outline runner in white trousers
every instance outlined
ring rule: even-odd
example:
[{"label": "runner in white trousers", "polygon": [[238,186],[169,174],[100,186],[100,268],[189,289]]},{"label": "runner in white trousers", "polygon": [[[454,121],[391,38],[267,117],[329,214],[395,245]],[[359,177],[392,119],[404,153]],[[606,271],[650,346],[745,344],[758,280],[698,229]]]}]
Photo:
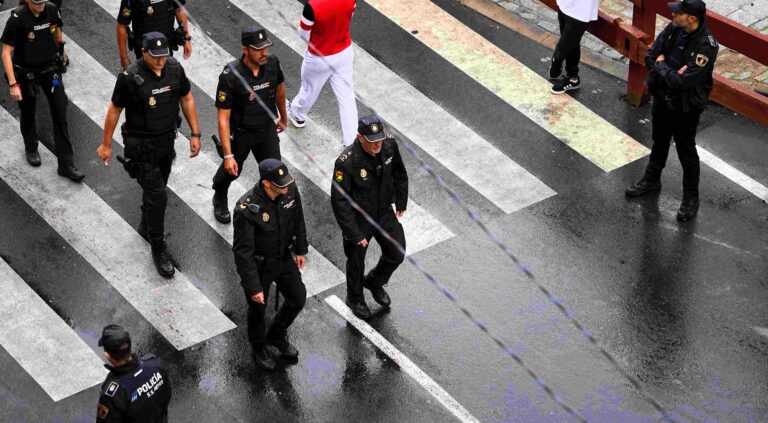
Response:
[{"label": "runner in white trousers", "polygon": [[301,70],[301,87],[297,96],[289,103],[288,112],[291,123],[298,128],[304,127],[307,114],[316,101],[324,85],[329,79],[338,102],[344,147],[350,145],[356,140],[358,115],[353,82],[353,52],[351,36],[349,30],[351,20],[356,4],[356,0],[309,0],[305,6],[299,26],[299,35],[310,43],[304,57]]}]

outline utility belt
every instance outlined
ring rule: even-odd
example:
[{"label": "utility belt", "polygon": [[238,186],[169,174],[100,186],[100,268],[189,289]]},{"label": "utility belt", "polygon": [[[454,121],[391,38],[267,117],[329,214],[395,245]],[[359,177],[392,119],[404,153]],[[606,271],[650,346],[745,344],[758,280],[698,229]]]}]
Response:
[{"label": "utility belt", "polygon": [[117,155],[116,158],[123,166],[130,178],[135,179],[139,170],[142,162],[150,162],[157,159],[157,157],[162,155],[164,148],[172,151],[174,147],[174,142],[177,136],[177,128],[162,134],[148,134],[137,131],[127,129],[124,123],[121,128],[124,146],[124,155]]},{"label": "utility belt", "polygon": [[[28,90],[33,98],[37,93],[36,87],[40,87],[42,82],[46,81],[50,78],[52,81],[51,91],[62,85],[61,76],[62,73],[66,72],[66,67],[61,64],[53,64],[44,68],[34,69],[24,67],[14,64],[13,67],[16,81],[20,83],[29,85],[32,89]],[[8,76],[5,75],[6,81],[8,81]]]},{"label": "utility belt", "polygon": [[[240,134],[251,133],[268,129],[272,126],[274,126],[274,121],[270,126],[270,122],[266,122],[263,127],[255,128],[245,128],[233,125],[231,127],[230,143],[232,143],[234,139],[235,134]],[[217,135],[212,135],[211,138],[216,150],[219,157],[223,159],[224,158],[223,149],[221,142]]]}]

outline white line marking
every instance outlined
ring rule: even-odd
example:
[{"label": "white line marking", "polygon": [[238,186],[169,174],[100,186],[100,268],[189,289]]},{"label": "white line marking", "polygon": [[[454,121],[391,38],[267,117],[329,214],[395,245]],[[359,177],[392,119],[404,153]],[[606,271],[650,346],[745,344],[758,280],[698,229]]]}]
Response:
[{"label": "white line marking", "polygon": [[55,169],[56,157],[44,148],[39,151],[45,165],[40,168],[31,168],[24,159],[23,145],[16,120],[4,108],[0,112],[0,133],[7,134],[0,142],[3,153],[0,157],[0,177],[85,259],[179,351],[236,327],[233,323],[180,273],[170,280],[166,280],[157,275],[147,243],[129,225],[86,185],[73,183],[57,175]]},{"label": "white line marking", "polygon": [[700,161],[727,178],[764,201],[768,201],[768,188],[722,160],[698,145],[697,149],[700,159]]},{"label": "white line marking", "polygon": [[754,327],[753,329],[763,336],[768,337],[768,328],[758,327]]},{"label": "white line marking", "polygon": [[354,316],[353,312],[337,296],[333,295],[325,299],[326,303],[350,323],[372,343],[383,352],[401,368],[404,372],[410,376],[426,390],[461,422],[480,422],[474,417],[448,393],[408,358],[368,324]]},{"label": "white line marking", "polygon": [[[356,93],[362,102],[369,105],[380,113],[382,117],[427,153],[506,213],[511,213],[553,196],[557,193],[455,118],[361,48],[354,43],[354,68]],[[306,44],[298,37],[295,27],[287,25],[266,0],[229,0],[236,6],[256,20],[300,55],[306,50]],[[292,0],[272,0],[286,16],[295,17],[297,24],[302,11],[303,4]],[[467,156],[481,159],[483,166],[467,166]],[[376,75],[367,79],[366,75]]]},{"label": "white line marking", "polygon": [[108,373],[98,355],[85,344],[82,340],[21,278],[4,260],[0,259],[0,344],[40,386],[55,402],[101,383]]}]

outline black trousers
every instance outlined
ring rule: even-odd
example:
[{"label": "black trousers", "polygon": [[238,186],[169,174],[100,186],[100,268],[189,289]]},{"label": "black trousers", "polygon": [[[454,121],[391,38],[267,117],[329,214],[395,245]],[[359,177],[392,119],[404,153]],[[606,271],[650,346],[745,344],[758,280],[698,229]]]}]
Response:
[{"label": "black trousers", "polygon": [[[404,255],[388,240],[383,235],[367,222],[358,222],[358,225],[363,232],[365,239],[369,241],[374,237],[382,250],[382,254],[376,266],[365,277],[365,259],[368,247],[362,247],[356,243],[360,240],[344,240],[344,251],[347,258],[346,266],[347,298],[354,303],[358,303],[364,300],[363,287],[374,288],[385,286],[394,272],[404,260]],[[385,231],[405,248],[404,230],[392,211],[380,219],[379,223]]]},{"label": "black trousers", "polygon": [[558,18],[560,33],[560,37],[554,51],[553,60],[555,67],[560,68],[564,61],[566,66],[566,75],[570,77],[574,77],[578,76],[581,51],[580,46],[582,38],[587,29],[589,23],[582,22],[569,16],[558,10]]},{"label": "black trousers", "polygon": [[22,100],[18,103],[21,111],[20,128],[27,152],[36,152],[38,148],[38,137],[36,125],[36,111],[37,99],[41,92],[45,95],[49,104],[53,125],[53,132],[55,147],[55,153],[58,159],[59,166],[73,165],[73,148],[69,137],[67,117],[66,115],[68,100],[60,74],[50,74],[36,79],[36,83],[32,84],[24,78],[19,78]]},{"label": "black trousers", "polygon": [[[158,138],[140,138],[124,135],[124,146],[141,145],[140,150],[137,154],[135,168],[137,181],[142,189],[142,225],[145,225],[150,244],[156,246],[164,242],[164,220],[168,197],[166,188],[175,155],[174,145],[175,137],[175,132]],[[126,147],[126,156],[135,159],[129,151],[130,147]]]},{"label": "black trousers", "polygon": [[[246,291],[246,298],[248,305],[247,319],[248,325],[248,338],[254,348],[264,346],[266,342],[281,339],[287,337],[287,330],[304,307],[306,300],[306,289],[297,266],[292,257],[289,253],[282,258],[265,260],[261,265],[259,275],[263,289],[265,304],[258,304],[251,299]],[[266,332],[265,315],[268,301],[269,291],[272,282],[276,283],[277,291],[283,296],[283,303],[276,314],[270,328]]]},{"label": "black trousers", "polygon": [[231,144],[232,153],[238,166],[238,176],[231,176],[225,171],[223,161],[213,178],[213,188],[218,195],[223,195],[227,192],[231,182],[237,179],[242,172],[243,165],[251,151],[258,163],[265,159],[270,158],[281,159],[279,140],[275,124],[270,122],[266,127],[256,130],[252,130],[234,129]]},{"label": "black trousers", "polygon": [[696,147],[695,138],[701,111],[695,111],[685,112],[677,110],[671,110],[663,100],[654,98],[652,109],[652,134],[653,144],[648,165],[646,169],[646,178],[652,180],[658,180],[666,163],[671,139],[674,137],[677,153],[683,169],[683,190],[684,196],[698,196],[698,190],[700,175],[700,165]]}]

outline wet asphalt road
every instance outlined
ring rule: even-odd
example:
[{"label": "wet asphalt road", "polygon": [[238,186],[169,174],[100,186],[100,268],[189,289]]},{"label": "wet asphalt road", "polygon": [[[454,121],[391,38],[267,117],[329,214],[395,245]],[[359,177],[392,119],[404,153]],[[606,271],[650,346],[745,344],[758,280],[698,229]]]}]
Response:
[{"label": "wet asphalt road", "polygon": [[[508,216],[433,159],[429,162],[533,271],[537,280],[552,290],[644,387],[682,421],[767,421],[768,415],[768,340],[754,329],[768,326],[768,210],[765,203],[706,166],[702,166],[702,206],[696,221],[680,224],[674,218],[681,196],[682,170],[671,152],[660,195],[629,201],[622,190],[642,174],[645,159],[606,174],[361,1],[354,19],[353,37],[359,45],[559,194]],[[4,182],[0,180],[0,256],[97,352],[97,334],[105,324],[118,322],[130,329],[136,351],[156,353],[168,365],[174,386],[171,421],[368,421],[372,422],[451,421],[454,416],[322,301],[328,295],[346,296],[342,285],[311,299],[291,329],[290,338],[301,352],[299,363],[267,375],[252,366],[245,334],[245,304],[228,244],[174,194],[170,194],[167,224],[169,246],[180,268],[239,328],[178,352],[160,334]],[[413,198],[457,235],[414,256],[590,421],[652,422],[660,419],[652,408],[466,218],[406,154]],[[393,308],[377,314],[370,324],[480,420],[485,422],[572,421],[509,357],[471,324],[412,267],[405,264],[396,273],[389,286]],[[80,422],[94,420],[98,387],[54,403],[5,350],[0,347],[0,421]],[[768,131],[714,105],[703,116],[698,143],[763,184],[768,184]],[[121,172],[103,168],[94,155],[102,131],[81,111],[70,104],[70,128],[79,168],[88,173],[85,183],[131,225],[139,224],[138,187]],[[624,83],[583,65],[581,90],[573,97],[637,140],[650,147],[650,125],[638,122],[650,117],[650,108],[631,109],[621,98]],[[65,32],[110,71],[118,72],[113,18],[90,0],[65,1]],[[332,216],[327,195],[300,173],[296,175],[305,205],[310,243],[339,269],[345,268],[340,234]],[[437,4],[526,65],[544,72],[551,52],[472,13],[451,0],[435,0]],[[188,8],[213,39],[231,54],[238,55],[238,28],[255,21],[225,1],[191,1]],[[290,98],[298,91],[301,58],[277,38],[271,52],[281,59]],[[338,131],[336,102],[328,88],[311,115],[319,123]],[[215,131],[215,109],[205,94],[194,88],[204,133]],[[0,104],[15,116],[19,113],[2,87]],[[467,152],[467,166],[482,166],[482,158]],[[252,157],[246,164],[245,173],[257,172]],[[50,133],[49,121],[41,119],[42,134]],[[204,142],[204,154],[215,155],[210,144]]]}]

